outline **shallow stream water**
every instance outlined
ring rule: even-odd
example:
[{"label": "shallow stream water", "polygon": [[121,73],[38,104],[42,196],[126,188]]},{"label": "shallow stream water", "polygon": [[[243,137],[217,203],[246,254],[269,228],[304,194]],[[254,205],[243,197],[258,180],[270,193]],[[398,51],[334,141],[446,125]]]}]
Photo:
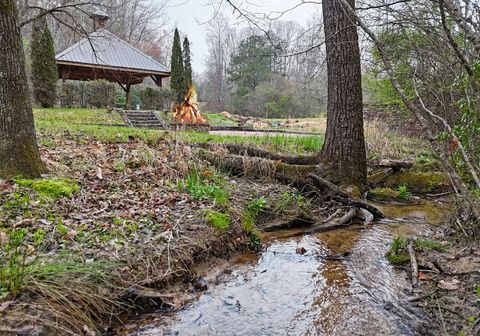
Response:
[{"label": "shallow stream water", "polygon": [[[291,237],[292,230],[279,231],[266,235],[264,250],[259,254],[242,254],[209,273],[216,274],[215,281],[210,280],[208,289],[197,299],[180,311],[157,319],[146,318],[130,336],[162,335],[323,335],[421,335],[422,314],[412,309],[408,303],[409,283],[405,274],[394,269],[387,261],[384,256],[394,236],[409,236],[429,233],[434,225],[442,221],[448,212],[448,205],[424,201],[419,205],[398,205],[382,206],[387,218],[371,225],[361,224],[320,234]],[[303,254],[297,253],[302,247],[307,251]]]}]

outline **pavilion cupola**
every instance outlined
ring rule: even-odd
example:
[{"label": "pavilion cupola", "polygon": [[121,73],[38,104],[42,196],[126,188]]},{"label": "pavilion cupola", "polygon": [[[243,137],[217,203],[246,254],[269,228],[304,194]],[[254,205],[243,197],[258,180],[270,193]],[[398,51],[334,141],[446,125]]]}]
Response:
[{"label": "pavilion cupola", "polygon": [[93,21],[93,29],[96,30],[100,28],[105,28],[107,22],[109,18],[109,16],[105,13],[102,11],[98,9],[96,9],[96,11],[90,14],[90,17]]}]

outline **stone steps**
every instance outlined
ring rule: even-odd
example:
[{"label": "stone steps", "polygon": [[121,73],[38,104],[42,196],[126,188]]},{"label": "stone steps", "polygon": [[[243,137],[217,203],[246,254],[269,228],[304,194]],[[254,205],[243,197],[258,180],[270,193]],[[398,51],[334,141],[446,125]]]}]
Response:
[{"label": "stone steps", "polygon": [[146,128],[157,129],[165,129],[164,121],[159,119],[154,112],[148,111],[123,111],[122,116],[126,124],[132,127]]}]

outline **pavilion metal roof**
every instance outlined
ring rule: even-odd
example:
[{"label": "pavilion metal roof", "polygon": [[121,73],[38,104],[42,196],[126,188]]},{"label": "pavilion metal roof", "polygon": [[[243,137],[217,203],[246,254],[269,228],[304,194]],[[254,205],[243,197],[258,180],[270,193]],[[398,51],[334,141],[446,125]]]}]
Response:
[{"label": "pavilion metal roof", "polygon": [[105,29],[101,28],[92,33],[87,37],[56,55],[57,64],[61,64],[118,70],[133,72],[147,73],[157,75],[170,75],[169,69],[152,58],[111,33]]}]

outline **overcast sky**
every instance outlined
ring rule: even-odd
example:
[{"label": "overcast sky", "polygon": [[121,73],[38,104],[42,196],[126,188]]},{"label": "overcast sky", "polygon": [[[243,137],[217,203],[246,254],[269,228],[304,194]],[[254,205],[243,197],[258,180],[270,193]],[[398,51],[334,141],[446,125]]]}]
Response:
[{"label": "overcast sky", "polygon": [[[167,11],[172,29],[176,26],[184,33],[187,34],[191,44],[191,49],[193,56],[193,70],[196,72],[204,72],[207,52],[207,47],[205,42],[206,30],[206,24],[201,24],[213,18],[216,8],[208,4],[210,0],[169,0],[169,6]],[[289,9],[302,1],[300,0],[237,0],[233,3],[242,4],[242,8],[246,8],[247,4],[250,3],[248,10],[257,13],[265,13],[275,15],[279,12]],[[303,26],[315,11],[321,11],[320,5],[308,4],[303,4],[282,16],[280,20],[291,21],[296,21]],[[236,22],[239,27],[247,25],[242,20],[237,18],[238,15],[233,15],[231,7],[224,5],[219,9],[224,13],[231,18],[232,22]]]}]

